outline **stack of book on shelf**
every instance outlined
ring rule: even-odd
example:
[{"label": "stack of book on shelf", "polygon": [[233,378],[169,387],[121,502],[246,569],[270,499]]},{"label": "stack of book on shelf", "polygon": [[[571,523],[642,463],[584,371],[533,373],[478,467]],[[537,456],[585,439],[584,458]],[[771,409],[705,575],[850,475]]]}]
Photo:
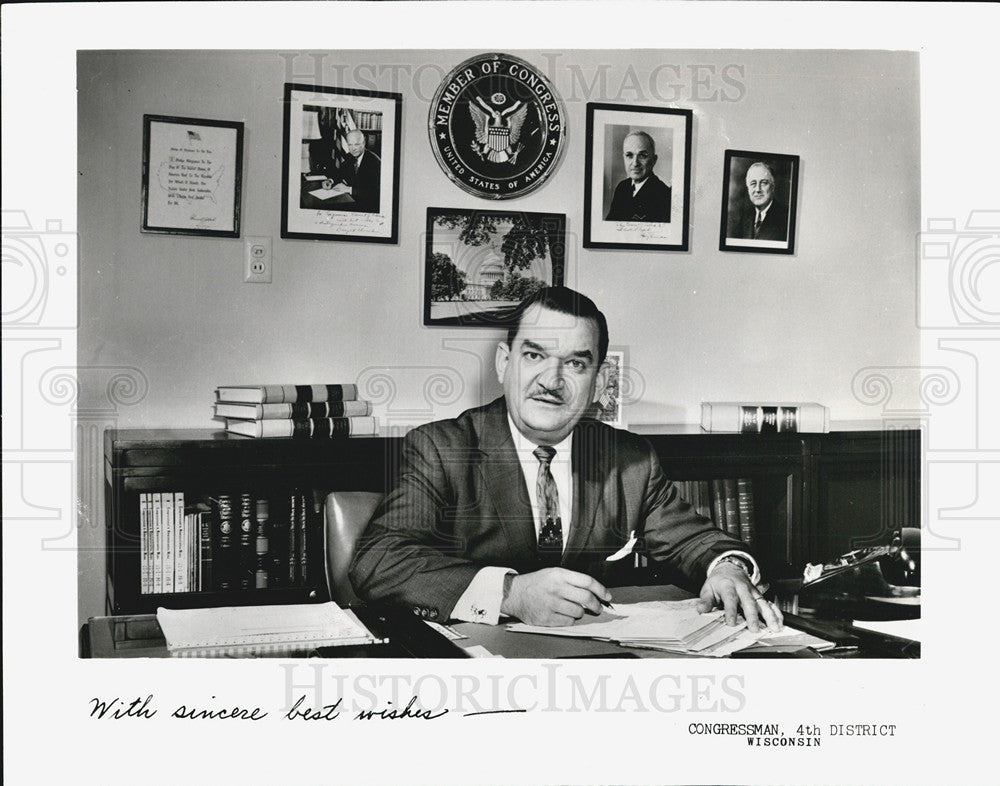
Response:
[{"label": "stack of book on shelf", "polygon": [[714,432],[754,433],[781,432],[824,433],[830,430],[829,408],[817,403],[767,403],[761,404],[733,402],[702,402],[701,426],[705,431]]},{"label": "stack of book on shelf", "polygon": [[718,527],[737,540],[741,540],[751,546],[755,545],[756,533],[753,480],[749,478],[723,478],[724,479],[678,481],[679,490],[682,497],[694,507],[698,513],[714,521]]},{"label": "stack of book on shelf", "polygon": [[271,437],[332,438],[377,434],[377,424],[375,418],[371,416],[371,403],[357,399],[357,386],[353,384],[323,384],[319,385],[239,385],[218,387],[215,408],[215,417],[225,419],[227,432],[257,438]]},{"label": "stack of book on shelf", "polygon": [[157,609],[157,620],[164,634],[168,650],[173,657],[208,657],[281,656],[308,653],[320,646],[342,646],[381,643],[351,610],[342,609],[332,602],[319,604],[231,607],[186,610]]},{"label": "stack of book on shelf", "polygon": [[186,506],[183,492],[139,493],[140,535],[140,581],[142,594],[231,591],[276,588],[310,587],[323,582],[322,510],[312,495],[296,489],[267,495],[246,493],[222,493],[206,496]]}]

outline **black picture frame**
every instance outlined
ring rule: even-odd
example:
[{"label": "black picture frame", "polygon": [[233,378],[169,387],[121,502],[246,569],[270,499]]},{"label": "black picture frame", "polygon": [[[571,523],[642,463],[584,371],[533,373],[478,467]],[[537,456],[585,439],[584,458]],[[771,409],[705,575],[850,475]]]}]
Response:
[{"label": "black picture frame", "polygon": [[[691,201],[691,163],[693,112],[688,109],[637,106],[621,104],[587,103],[584,199],[584,230],[583,247],[601,249],[688,251]],[[639,133],[652,140],[656,158],[652,170],[653,180],[647,175],[634,197],[630,185],[632,177],[624,168],[622,144]],[[645,198],[637,196],[643,192],[650,196]]]},{"label": "black picture frame", "polygon": [[[402,120],[402,94],[396,93],[291,83],[284,83],[281,220],[281,238],[381,243],[398,243],[400,157]],[[350,143],[355,132],[362,135],[365,150],[359,159],[354,158]]]},{"label": "black picture frame", "polygon": [[505,210],[428,207],[426,216],[423,325],[428,326],[450,326],[504,328],[509,326],[516,305],[540,284],[558,286],[564,283],[566,252],[566,215],[562,214]]},{"label": "black picture frame", "polygon": [[144,114],[141,186],[141,231],[145,233],[231,238],[240,237],[244,126],[243,122],[161,115]]},{"label": "black picture frame", "polygon": [[[800,160],[799,155],[725,149],[719,245],[720,251],[794,255]],[[757,224],[757,210],[749,194],[747,176],[751,168],[761,164],[770,169],[773,177],[773,196],[761,222]],[[754,237],[755,224],[758,237]]]}]

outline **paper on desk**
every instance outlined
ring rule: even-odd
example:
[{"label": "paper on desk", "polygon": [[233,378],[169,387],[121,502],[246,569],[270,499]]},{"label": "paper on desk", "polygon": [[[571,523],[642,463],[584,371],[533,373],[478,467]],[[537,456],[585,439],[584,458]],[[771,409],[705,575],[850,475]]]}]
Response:
[{"label": "paper on desk", "polygon": [[698,598],[679,601],[653,601],[631,604],[615,604],[613,609],[603,609],[600,615],[579,621],[570,626],[558,628],[526,625],[522,623],[510,624],[507,629],[516,632],[597,639],[617,642],[624,646],[714,657],[724,657],[744,648],[791,645],[819,649],[830,647],[834,643],[787,628],[774,632],[765,628],[755,633],[749,630],[744,621],[734,626],[725,625],[723,610],[715,610],[702,614],[697,611]]},{"label": "paper on desk", "polygon": [[344,184],[338,184],[329,189],[322,188],[311,191],[309,193],[319,199],[326,199],[350,192],[350,188]]},{"label": "paper on desk", "polygon": [[324,646],[373,642],[375,638],[356,618],[333,603],[309,604],[233,607],[180,610],[157,608],[157,618],[170,650],[219,647],[294,644],[308,644]]}]

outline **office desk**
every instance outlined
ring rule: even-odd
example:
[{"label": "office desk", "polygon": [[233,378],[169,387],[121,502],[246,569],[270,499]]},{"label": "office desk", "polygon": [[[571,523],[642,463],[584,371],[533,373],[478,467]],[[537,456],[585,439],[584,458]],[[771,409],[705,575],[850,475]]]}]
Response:
[{"label": "office desk", "polygon": [[[553,659],[558,658],[689,657],[660,651],[620,647],[611,643],[555,636],[512,633],[502,625],[490,626],[471,623],[456,623],[451,626],[468,638],[451,643],[406,610],[358,607],[355,611],[375,634],[389,637],[389,644],[325,648],[322,657],[362,658],[367,657],[463,657],[465,649],[478,644],[494,655],[509,658]],[[170,657],[154,614],[91,618],[81,632],[81,656],[100,658]],[[854,628],[849,620],[821,620],[785,614],[787,626],[836,642],[838,650],[819,657],[888,658],[916,658],[920,656],[920,642]],[[624,603],[652,600],[679,600],[692,596],[683,590],[671,586],[620,587],[612,591],[615,602]]]}]

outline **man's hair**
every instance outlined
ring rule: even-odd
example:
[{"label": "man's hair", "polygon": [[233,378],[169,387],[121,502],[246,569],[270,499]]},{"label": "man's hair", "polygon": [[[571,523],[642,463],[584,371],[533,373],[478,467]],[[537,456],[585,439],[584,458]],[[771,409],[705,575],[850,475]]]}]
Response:
[{"label": "man's hair", "polygon": [[516,307],[506,340],[508,347],[512,347],[522,322],[525,313],[535,304],[553,311],[574,316],[579,318],[592,320],[598,328],[598,364],[603,363],[606,358],[609,341],[609,336],[606,318],[590,298],[567,287],[562,286],[544,287],[525,299]]},{"label": "man's hair", "polygon": [[758,161],[751,164],[747,169],[745,178],[748,176],[751,169],[756,166],[765,168],[770,173],[772,185],[777,191],[777,182],[775,176],[774,169],[770,163],[765,161]]},{"label": "man's hair", "polygon": [[623,147],[624,145],[624,141],[631,137],[642,137],[647,141],[653,154],[655,155],[655,142],[651,135],[644,131],[637,130],[629,132],[623,140]]}]

